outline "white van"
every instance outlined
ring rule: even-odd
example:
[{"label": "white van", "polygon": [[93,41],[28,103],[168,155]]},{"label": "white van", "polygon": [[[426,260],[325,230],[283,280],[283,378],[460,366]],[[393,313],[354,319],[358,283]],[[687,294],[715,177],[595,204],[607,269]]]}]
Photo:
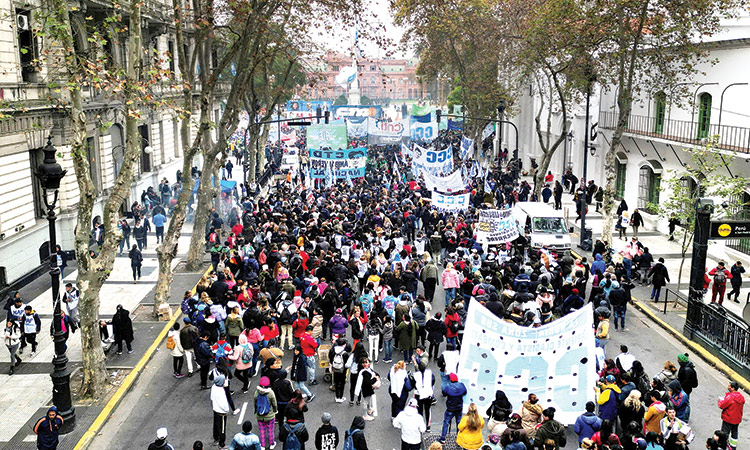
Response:
[{"label": "white van", "polygon": [[512,208],[512,214],[516,221],[520,234],[527,238],[531,248],[535,251],[546,245],[549,250],[553,250],[561,255],[571,250],[571,240],[569,231],[566,227],[565,218],[560,210],[556,210],[549,205],[541,202],[519,202]]}]

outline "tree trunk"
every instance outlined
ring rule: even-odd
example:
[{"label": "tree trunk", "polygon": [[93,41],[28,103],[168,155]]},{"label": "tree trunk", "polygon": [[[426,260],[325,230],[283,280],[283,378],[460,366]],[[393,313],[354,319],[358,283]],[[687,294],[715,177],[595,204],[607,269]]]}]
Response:
[{"label": "tree trunk", "polygon": [[205,252],[205,229],[209,219],[208,215],[212,204],[213,191],[210,181],[211,175],[217,165],[216,155],[204,154],[204,159],[201,182],[198,191],[198,197],[195,212],[195,217],[188,256],[187,265],[188,270],[196,271],[203,265],[203,256]]},{"label": "tree trunk", "polygon": [[614,219],[615,199],[615,184],[616,180],[615,161],[616,148],[619,147],[624,126],[621,128],[618,126],[613,135],[611,144],[605,155],[605,180],[604,184],[605,188],[603,196],[603,201],[601,210],[603,223],[602,234],[602,240],[606,242],[609,247],[612,243],[612,235]]},{"label": "tree trunk", "polygon": [[538,199],[541,199],[541,191],[544,185],[544,177],[548,170],[553,154],[552,152],[543,152],[541,160],[539,162],[539,166],[535,175],[534,180],[535,184],[534,191]]}]

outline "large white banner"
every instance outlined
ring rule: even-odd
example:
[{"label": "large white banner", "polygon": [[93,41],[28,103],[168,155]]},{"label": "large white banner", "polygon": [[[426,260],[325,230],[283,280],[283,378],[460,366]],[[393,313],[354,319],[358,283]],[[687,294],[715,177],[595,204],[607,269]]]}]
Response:
[{"label": "large white banner", "polygon": [[476,232],[477,236],[477,242],[490,245],[505,243],[515,240],[519,235],[518,227],[515,220],[511,214],[512,210],[508,209],[500,210],[495,209],[491,210],[481,210],[479,213],[479,219]]},{"label": "large white banner", "polygon": [[464,404],[476,403],[480,411],[484,411],[494,399],[495,391],[499,389],[504,391],[516,411],[531,392],[536,394],[543,409],[552,406],[557,410],[555,418],[565,424],[573,424],[587,402],[594,399],[594,386],[597,381],[593,324],[593,314],[590,304],[579,310],[538,328],[523,327],[501,320],[479,303],[473,301],[468,312],[459,360],[458,377],[466,386],[468,392]]},{"label": "large white banner", "polygon": [[443,192],[457,192],[465,189],[466,185],[463,180],[461,173],[462,172],[458,170],[445,177],[440,177],[434,176],[425,171],[422,172],[427,189],[431,191],[435,188]]},{"label": "large white banner", "polygon": [[425,149],[415,144],[413,151],[413,173],[417,176],[424,171],[434,176],[444,176],[451,173],[453,169],[453,154],[451,146],[443,150],[431,148]]},{"label": "large white banner", "polygon": [[470,194],[449,195],[433,192],[431,198],[431,206],[441,211],[456,212],[465,211],[470,205]]}]

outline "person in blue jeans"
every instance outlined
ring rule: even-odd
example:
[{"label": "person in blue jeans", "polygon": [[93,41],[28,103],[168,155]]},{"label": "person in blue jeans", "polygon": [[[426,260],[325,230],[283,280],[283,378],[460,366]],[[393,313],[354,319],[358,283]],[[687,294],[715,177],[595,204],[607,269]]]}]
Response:
[{"label": "person in blue jeans", "polygon": [[656,302],[658,302],[660,296],[661,290],[670,280],[668,272],[664,264],[664,258],[660,257],[657,263],[652,267],[648,273],[648,275],[651,279],[653,287],[650,298]]},{"label": "person in blue jeans", "polygon": [[449,383],[442,388],[442,392],[446,397],[446,408],[440,440],[441,444],[445,444],[448,431],[452,420],[455,420],[456,426],[456,431],[458,431],[458,425],[462,417],[463,403],[463,398],[467,392],[465,385],[459,381],[455,373],[449,374]]},{"label": "person in blue jeans", "polygon": [[392,363],[393,341],[393,337],[394,329],[393,322],[392,318],[387,314],[383,319],[383,328],[382,334],[384,357],[383,361],[386,363]]},{"label": "person in blue jeans", "polygon": [[153,216],[152,221],[155,227],[157,244],[163,242],[164,236],[164,227],[167,220],[165,216],[160,212],[159,212]]}]

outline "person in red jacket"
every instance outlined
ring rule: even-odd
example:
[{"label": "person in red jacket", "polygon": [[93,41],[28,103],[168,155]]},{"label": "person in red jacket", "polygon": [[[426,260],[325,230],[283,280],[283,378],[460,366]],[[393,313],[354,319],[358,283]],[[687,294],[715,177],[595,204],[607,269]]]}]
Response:
[{"label": "person in red jacket", "polygon": [[722,425],[721,430],[729,435],[728,442],[730,450],[735,450],[738,442],[738,426],[742,420],[743,411],[745,400],[744,395],[739,390],[739,384],[735,381],[731,381],[727,387],[728,391],[724,396],[719,398],[718,402],[718,406],[722,411],[721,417],[722,421]]},{"label": "person in red jacket", "polygon": [[723,261],[718,263],[718,266],[712,269],[707,274],[714,277],[714,281],[712,291],[712,298],[711,303],[714,303],[718,293],[719,299],[719,306],[723,303],[726,287],[727,280],[732,278],[731,272],[725,268],[725,264]]},{"label": "person in red jacket", "polygon": [[302,352],[306,359],[308,379],[311,385],[319,384],[315,378],[315,368],[316,366],[315,357],[319,344],[311,335],[314,326],[308,325],[303,333],[299,336],[300,345]]},{"label": "person in red jacket", "polygon": [[446,342],[453,345],[454,347],[458,348],[456,340],[461,323],[460,318],[457,313],[452,306],[448,306],[445,311],[445,318],[444,322],[446,326]]},{"label": "person in red jacket", "polygon": [[306,312],[302,311],[298,311],[297,316],[292,325],[293,333],[293,338],[295,345],[298,345],[301,337],[305,332],[310,322]]}]

